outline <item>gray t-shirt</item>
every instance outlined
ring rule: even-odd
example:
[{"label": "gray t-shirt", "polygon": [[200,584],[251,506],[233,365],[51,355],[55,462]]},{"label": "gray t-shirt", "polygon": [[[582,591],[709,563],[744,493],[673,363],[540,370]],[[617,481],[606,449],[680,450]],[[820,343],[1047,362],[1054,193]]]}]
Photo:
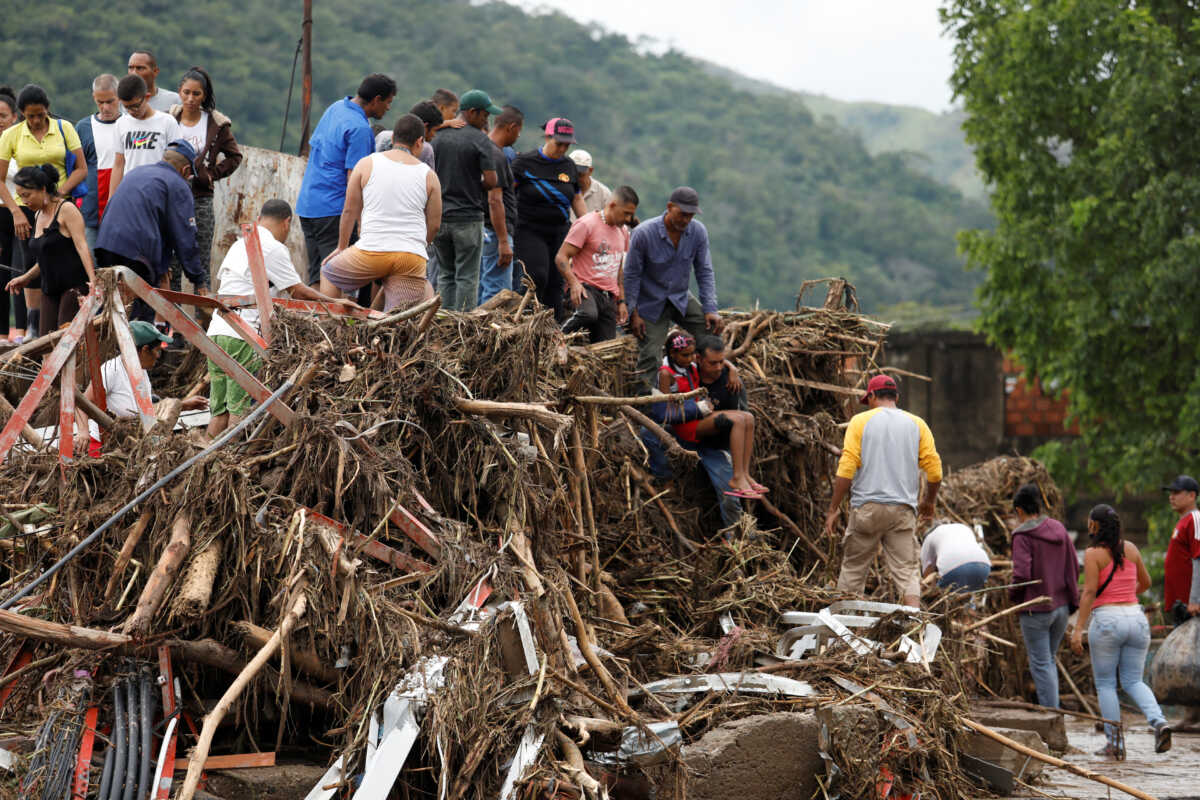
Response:
[{"label": "gray t-shirt", "polygon": [[[517,224],[517,203],[511,167],[505,154],[495,143],[491,142],[493,159],[497,173],[497,186],[502,189],[502,196],[505,215],[505,221],[506,231],[511,240]],[[485,227],[492,229],[490,214],[485,214]]]},{"label": "gray t-shirt", "polygon": [[[393,131],[385,130],[379,133],[375,139],[375,152],[385,152],[393,149]],[[434,149],[430,143],[427,141],[423,143],[422,151],[417,158],[432,169],[435,169]]]},{"label": "gray t-shirt", "polygon": [[433,144],[436,161],[435,169],[442,187],[443,209],[443,221],[464,222],[482,221],[485,217],[486,199],[481,177],[484,171],[496,169],[493,156],[494,147],[485,133],[470,125],[460,128],[449,128],[438,132]]},{"label": "gray t-shirt", "polygon": [[181,104],[181,99],[179,94],[173,91],[159,87],[154,95],[150,97],[148,103],[154,109],[165,113],[169,113],[171,106]]}]

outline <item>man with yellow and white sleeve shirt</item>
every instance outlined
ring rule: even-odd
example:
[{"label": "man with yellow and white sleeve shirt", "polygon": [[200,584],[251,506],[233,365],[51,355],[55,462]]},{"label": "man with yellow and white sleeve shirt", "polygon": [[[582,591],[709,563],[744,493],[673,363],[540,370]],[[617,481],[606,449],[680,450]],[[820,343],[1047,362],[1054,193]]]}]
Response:
[{"label": "man with yellow and white sleeve shirt", "polygon": [[[878,374],[871,379],[861,403],[871,409],[853,416],[847,429],[831,502],[826,517],[826,531],[832,536],[842,501],[849,491],[851,511],[844,538],[843,559],[837,587],[840,592],[862,595],[868,572],[882,544],[885,562],[905,605],[919,608],[920,594],[919,546],[916,534],[916,519],[931,520],[943,469],[931,431],[922,418],[898,408],[899,391],[893,377]],[[921,471],[927,479],[925,498],[918,504]]]}]

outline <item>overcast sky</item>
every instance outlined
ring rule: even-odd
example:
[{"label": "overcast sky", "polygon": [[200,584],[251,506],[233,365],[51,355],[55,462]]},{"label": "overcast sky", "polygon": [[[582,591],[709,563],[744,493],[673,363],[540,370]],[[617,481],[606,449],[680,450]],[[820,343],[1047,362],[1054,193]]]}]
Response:
[{"label": "overcast sky", "polygon": [[735,3],[724,0],[507,0],[527,9],[546,8],[558,10],[582,21],[598,23],[635,41],[639,36],[650,36],[679,50],[782,86],[848,100],[868,100],[918,106],[941,112],[952,106],[947,80],[951,70],[951,45],[942,37],[937,15],[940,0],[745,0]]}]

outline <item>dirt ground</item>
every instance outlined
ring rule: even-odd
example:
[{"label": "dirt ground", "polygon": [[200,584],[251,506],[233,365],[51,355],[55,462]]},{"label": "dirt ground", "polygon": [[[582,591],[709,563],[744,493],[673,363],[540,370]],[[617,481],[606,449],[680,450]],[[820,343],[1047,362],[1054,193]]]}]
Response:
[{"label": "dirt ground", "polygon": [[[1068,718],[1067,731],[1072,750],[1063,758],[1091,771],[1114,779],[1162,800],[1200,799],[1200,783],[1197,779],[1196,767],[1200,754],[1200,735],[1175,734],[1172,748],[1167,754],[1154,754],[1153,739],[1143,717],[1134,713],[1125,713],[1127,758],[1124,762],[1114,762],[1091,753],[1104,746],[1104,735],[1094,730],[1092,724],[1085,721]],[[1048,767],[1036,787],[1047,795],[1041,795],[1025,790],[1016,795],[1023,798],[1043,796],[1083,799],[1129,797],[1119,791],[1075,775],[1065,770]],[[1178,719],[1178,714],[1167,713],[1168,719]]]}]

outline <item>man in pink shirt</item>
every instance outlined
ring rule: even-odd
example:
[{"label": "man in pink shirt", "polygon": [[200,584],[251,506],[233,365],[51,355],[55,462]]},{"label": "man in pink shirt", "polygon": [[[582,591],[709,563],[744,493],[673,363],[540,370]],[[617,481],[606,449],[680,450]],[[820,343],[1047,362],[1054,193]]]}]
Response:
[{"label": "man in pink shirt", "polygon": [[616,338],[617,326],[627,321],[628,313],[623,296],[623,264],[629,245],[630,235],[627,227],[635,217],[639,199],[635,191],[629,186],[619,186],[601,210],[588,213],[576,220],[556,255],[555,262],[567,288],[565,304],[575,312],[563,323],[563,332],[568,333],[587,328],[593,343]]}]

